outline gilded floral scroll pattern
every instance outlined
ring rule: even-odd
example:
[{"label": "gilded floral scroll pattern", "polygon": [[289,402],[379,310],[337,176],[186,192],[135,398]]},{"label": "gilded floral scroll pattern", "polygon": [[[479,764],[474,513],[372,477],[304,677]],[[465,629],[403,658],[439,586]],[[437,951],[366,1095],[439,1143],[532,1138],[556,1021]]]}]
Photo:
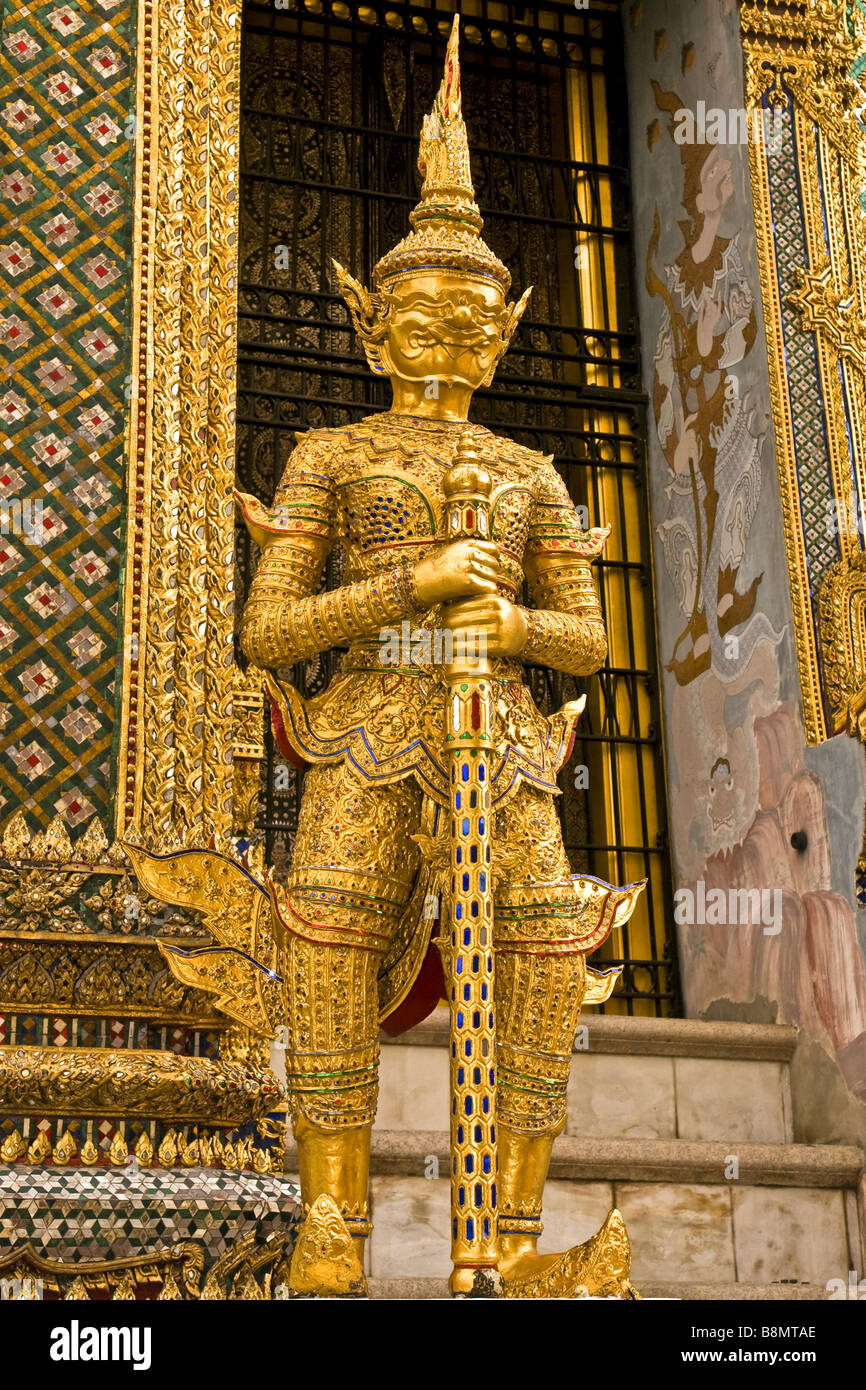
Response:
[{"label": "gilded floral scroll pattern", "polygon": [[118,800],[117,834],[209,835],[231,830],[231,734],[234,439],[239,21],[239,1],[144,0],[139,36],[140,226],[134,282],[141,287],[135,312],[143,374],[137,378],[130,433],[128,565],[125,601],[127,651],[120,736],[125,797]]},{"label": "gilded floral scroll pattern", "polygon": [[[866,15],[861,7],[829,0],[807,7],[781,4],[772,8],[746,0],[741,9],[748,105],[773,110],[784,136],[780,152],[760,142],[749,146],[779,473],[804,717],[809,742],[818,742],[847,727],[856,732],[860,716],[832,673],[837,636],[826,625],[838,605],[820,598],[825,584],[839,585],[840,574],[862,554],[866,497],[866,353],[863,346],[866,309],[866,246],[860,202],[866,168],[866,143],[860,118],[865,96],[855,77],[866,42]],[[863,667],[866,631],[854,643]]]}]

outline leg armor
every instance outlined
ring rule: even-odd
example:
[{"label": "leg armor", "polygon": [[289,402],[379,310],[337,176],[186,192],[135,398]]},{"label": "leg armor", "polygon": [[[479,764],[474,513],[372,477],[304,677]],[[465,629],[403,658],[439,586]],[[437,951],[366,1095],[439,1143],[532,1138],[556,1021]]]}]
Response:
[{"label": "leg armor", "polygon": [[531,1236],[534,1243],[541,1230],[542,1196],[553,1140],[565,1125],[567,1086],[575,1033],[586,984],[585,960],[576,940],[573,887],[553,798],[523,786],[498,814],[495,824],[495,853],[505,875],[497,882],[495,916],[498,1113],[500,1160],[500,1233],[504,1236]]},{"label": "leg armor", "polygon": [[376,1110],[378,1071],[378,966],[408,900],[419,862],[419,849],[410,837],[418,828],[421,794],[411,781],[373,789],[358,782],[344,764],[315,766],[306,774],[292,869],[287,882],[289,915],[283,972],[286,983],[288,1028],[286,1063],[290,1110],[298,1144],[303,1203],[307,1208],[322,1192],[334,1197],[353,1235],[369,1233],[366,1203],[370,1131]]}]

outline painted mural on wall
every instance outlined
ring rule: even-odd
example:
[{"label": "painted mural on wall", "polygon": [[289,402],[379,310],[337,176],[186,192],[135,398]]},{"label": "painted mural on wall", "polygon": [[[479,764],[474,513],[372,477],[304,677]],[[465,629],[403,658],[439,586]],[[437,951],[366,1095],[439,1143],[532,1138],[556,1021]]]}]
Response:
[{"label": "painted mural on wall", "polygon": [[[659,442],[670,476],[665,490],[669,512],[657,528],[664,546],[665,562],[685,621],[667,664],[681,686],[723,661],[726,668],[734,651],[743,662],[765,623],[754,612],[761,574],[746,585],[739,574],[761,489],[761,460],[767,432],[753,401],[742,395],[736,368],[752,351],[757,333],[755,303],[739,250],[739,231],[724,237],[718,231],[734,193],[730,162],[718,144],[679,143],[683,176],[680,203],[687,216],[678,224],[683,244],[673,262],[656,269],[662,221],[657,207],[646,259],[646,289],[662,303],[662,319],[657,336],[652,387],[653,411]],[[688,110],[682,98],[652,81],[658,110],[668,113],[673,137],[677,112]],[[736,641],[721,646],[728,634],[738,634]]]},{"label": "painted mural on wall", "polygon": [[[700,35],[672,32],[696,13],[660,4],[632,11],[632,28],[648,31],[632,44],[632,127],[635,149],[649,151],[635,161],[637,255],[646,275],[642,317],[646,379],[651,395],[650,460],[670,780],[669,787],[681,972],[687,1012],[692,1016],[765,1017],[768,1001],[778,1021],[797,1023],[835,1055],[852,1091],[866,1101],[866,974],[853,901],[834,888],[833,853],[855,857],[864,778],[843,749],[826,749],[824,777],[807,755],[797,684],[756,260],[747,149],[731,138],[731,121],[712,138],[710,122],[683,122],[701,103],[727,111],[743,107],[741,57],[735,4],[723,5],[708,30],[703,6]],[[851,821],[840,838],[838,792],[829,775],[844,765]],[[663,15],[670,23],[670,33],[653,22]]]}]

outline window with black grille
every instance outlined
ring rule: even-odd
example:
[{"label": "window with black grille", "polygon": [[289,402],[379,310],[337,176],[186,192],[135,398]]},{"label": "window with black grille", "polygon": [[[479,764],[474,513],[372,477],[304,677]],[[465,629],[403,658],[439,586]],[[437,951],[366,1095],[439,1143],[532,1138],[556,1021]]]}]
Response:
[{"label": "window with black grille", "polygon": [[[553,0],[526,6],[477,1],[460,5],[463,102],[485,239],[512,271],[514,293],[534,285],[528,311],[491,387],[476,394],[472,418],[554,458],[576,504],[613,531],[597,571],[612,646],[607,667],[584,683],[541,668],[527,669],[536,701],[548,711],[585,689],[588,697],[576,748],[561,777],[561,814],[572,868],[620,883],[649,879],[635,918],[603,947],[604,963],[623,963],[623,981],[607,1010],[662,1014],[677,1008],[646,490],[644,412],[634,305],[625,94],[620,11],[614,4],[583,9]],[[408,215],[418,199],[418,132],[438,86],[454,5],[358,5],[335,0],[246,1],[243,14],[238,357],[238,486],[270,502],[298,431],[353,421],[388,404],[388,384],[371,377],[335,285],[331,256],[369,284],[373,265],[408,231]],[[270,864],[288,866],[302,781],[269,742],[258,819]],[[290,673],[305,695],[325,688],[335,664],[329,653]],[[237,551],[239,612],[255,565],[251,543],[241,526]],[[329,560],[324,583],[340,583],[340,553]]]}]

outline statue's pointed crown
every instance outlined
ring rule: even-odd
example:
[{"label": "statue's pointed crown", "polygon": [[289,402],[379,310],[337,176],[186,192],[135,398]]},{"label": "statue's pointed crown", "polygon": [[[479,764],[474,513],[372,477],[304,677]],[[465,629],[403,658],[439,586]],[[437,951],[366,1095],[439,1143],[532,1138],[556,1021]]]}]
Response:
[{"label": "statue's pointed crown", "polygon": [[463,121],[459,57],[459,16],[455,15],[446,51],[444,75],[430,114],[425,116],[421,132],[418,165],[423,178],[420,202],[409,216],[413,231],[377,262],[373,275],[378,288],[404,274],[425,269],[445,269],[490,278],[499,284],[505,294],[510,286],[510,273],[479,235],[483,224],[474,196],[466,128]]}]

